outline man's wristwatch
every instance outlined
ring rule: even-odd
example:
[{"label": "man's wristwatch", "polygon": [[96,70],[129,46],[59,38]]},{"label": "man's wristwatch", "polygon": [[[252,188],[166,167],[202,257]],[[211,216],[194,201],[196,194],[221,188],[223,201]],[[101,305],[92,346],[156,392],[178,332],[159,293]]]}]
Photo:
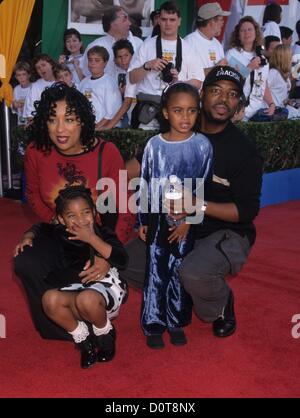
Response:
[{"label": "man's wristwatch", "polygon": [[207,207],[207,203],[208,202],[204,201],[201,207],[201,211],[204,212],[206,211]]},{"label": "man's wristwatch", "polygon": [[147,68],[146,65],[146,61],[143,65],[143,69],[146,71],[151,71],[151,68]]}]

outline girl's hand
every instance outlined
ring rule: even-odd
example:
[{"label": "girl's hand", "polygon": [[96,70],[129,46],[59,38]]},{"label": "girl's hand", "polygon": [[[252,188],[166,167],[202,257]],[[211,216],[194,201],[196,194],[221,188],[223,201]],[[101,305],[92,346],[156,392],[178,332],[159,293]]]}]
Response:
[{"label": "girl's hand", "polygon": [[180,225],[169,228],[169,231],[172,231],[171,235],[168,238],[169,243],[171,243],[175,241],[179,242],[185,240],[187,235],[190,228],[190,224],[183,223]]},{"label": "girl's hand", "polygon": [[146,238],[148,229],[148,226],[141,226],[138,231],[139,237],[142,241],[146,242]]},{"label": "girl's hand", "polygon": [[58,61],[59,64],[65,64],[66,60],[66,55],[60,55]]},{"label": "girl's hand", "polygon": [[23,252],[25,246],[29,246],[32,247],[33,245],[33,238],[25,236],[24,236],[20,242],[17,245],[14,250],[14,257],[18,256],[19,254]]},{"label": "girl's hand", "polygon": [[66,231],[73,235],[68,238],[70,240],[78,240],[86,243],[90,243],[91,240],[95,235],[93,224],[92,220],[89,224],[85,225],[79,225],[74,222],[71,228],[66,229]]}]

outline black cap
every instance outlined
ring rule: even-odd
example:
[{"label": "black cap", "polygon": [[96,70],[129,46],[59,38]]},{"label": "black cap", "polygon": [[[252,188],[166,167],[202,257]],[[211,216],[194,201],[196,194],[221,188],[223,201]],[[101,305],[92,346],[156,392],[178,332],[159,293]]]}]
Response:
[{"label": "black cap", "polygon": [[203,87],[205,87],[213,84],[220,80],[226,80],[234,82],[238,88],[240,93],[243,94],[244,79],[242,75],[236,70],[232,67],[228,66],[216,66],[208,73],[203,83]]}]

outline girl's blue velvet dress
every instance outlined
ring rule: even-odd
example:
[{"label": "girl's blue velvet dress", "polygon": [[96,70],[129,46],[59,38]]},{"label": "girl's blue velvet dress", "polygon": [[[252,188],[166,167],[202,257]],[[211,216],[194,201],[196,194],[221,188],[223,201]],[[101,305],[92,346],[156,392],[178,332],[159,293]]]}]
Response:
[{"label": "girl's blue velvet dress", "polygon": [[[160,134],[150,139],[144,151],[141,174],[141,182],[140,197],[144,196],[147,191],[149,199],[144,199],[144,205],[140,201],[139,214],[139,224],[148,226],[147,241],[147,256],[141,315],[141,324],[145,335],[161,334],[167,329],[180,328],[189,324],[191,320],[192,308],[191,299],[180,284],[179,269],[182,260],[193,248],[193,230],[191,226],[186,240],[177,243],[169,244],[167,239],[170,232],[165,213],[162,213],[162,196],[163,186],[169,179],[169,175],[176,175],[183,182],[185,178],[192,178],[193,189],[195,193],[196,178],[207,178],[210,173],[212,157],[212,148],[208,139],[201,134],[194,134],[184,141],[166,141]],[[159,192],[151,186],[151,179],[160,179]]]}]

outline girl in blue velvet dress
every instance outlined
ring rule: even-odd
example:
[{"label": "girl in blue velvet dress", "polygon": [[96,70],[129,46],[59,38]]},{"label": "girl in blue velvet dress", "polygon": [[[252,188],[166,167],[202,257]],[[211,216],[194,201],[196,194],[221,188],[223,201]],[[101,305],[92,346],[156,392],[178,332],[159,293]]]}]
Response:
[{"label": "girl in blue velvet dress", "polygon": [[[191,299],[180,284],[179,269],[183,258],[193,249],[193,228],[185,221],[170,226],[170,218],[163,208],[164,187],[168,184],[170,175],[176,175],[183,183],[186,178],[192,179],[192,193],[196,192],[196,179],[207,178],[210,173],[212,154],[212,148],[208,139],[200,133],[196,133],[199,125],[199,113],[200,109],[198,92],[195,88],[188,84],[180,82],[169,87],[162,96],[162,114],[161,133],[151,138],[145,148],[142,162],[139,215],[139,237],[147,243],[146,275],[143,292],[143,300],[141,314],[141,324],[143,331],[147,338],[147,345],[151,348],[156,349],[165,347],[162,336],[165,330],[169,331],[171,344],[182,345],[187,342],[182,328],[190,323],[192,311]],[[155,179],[160,179],[160,188],[153,187]]]}]

